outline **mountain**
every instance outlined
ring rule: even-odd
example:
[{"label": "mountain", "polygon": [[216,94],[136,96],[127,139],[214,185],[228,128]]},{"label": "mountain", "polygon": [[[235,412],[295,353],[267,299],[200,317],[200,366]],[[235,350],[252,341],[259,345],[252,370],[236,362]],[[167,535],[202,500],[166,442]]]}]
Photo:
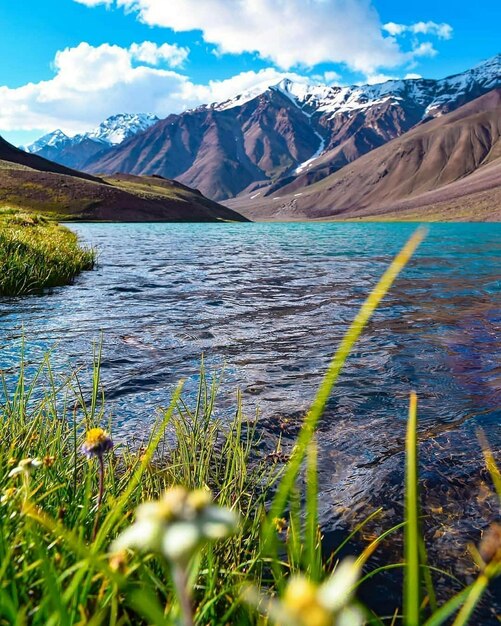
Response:
[{"label": "mountain", "polygon": [[10,206],[39,212],[59,218],[70,219],[126,221],[248,221],[233,210],[208,199],[198,192],[177,182],[157,177],[118,176],[106,179],[95,177],[52,162],[42,157],[25,152],[13,146],[0,137],[0,206]]},{"label": "mountain", "polygon": [[23,148],[27,152],[38,155],[61,164],[74,168],[81,169],[89,159],[108,149],[113,146],[118,145],[137,134],[147,129],[160,120],[153,114],[119,114],[110,117],[90,132],[70,137],[59,129],[45,135],[33,143]]},{"label": "mountain", "polygon": [[253,219],[276,219],[285,220],[361,218],[438,219],[501,220],[501,87],[429,122],[416,126],[412,130],[363,156],[339,171],[297,192],[260,199],[237,198],[230,205]]},{"label": "mountain", "polygon": [[392,80],[381,84],[345,87],[318,85],[306,85],[285,80],[262,91],[254,90],[221,103],[207,105],[169,117],[118,145],[91,156],[83,166],[85,170],[94,173],[126,172],[138,175],[155,174],[176,179],[219,201],[242,195],[250,197],[288,193],[318,182],[369,152],[404,134],[413,128],[427,123],[448,113],[501,85],[501,54],[472,69],[441,80],[420,79]]}]

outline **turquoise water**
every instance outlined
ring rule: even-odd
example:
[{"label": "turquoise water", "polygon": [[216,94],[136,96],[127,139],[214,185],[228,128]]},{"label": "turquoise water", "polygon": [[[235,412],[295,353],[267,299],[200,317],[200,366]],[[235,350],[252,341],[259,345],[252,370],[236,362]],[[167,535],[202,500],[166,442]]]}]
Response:
[{"label": "turquoise water", "polygon": [[[75,284],[38,297],[0,300],[1,359],[4,370],[15,366],[19,351],[19,339],[24,325],[30,359],[36,360],[46,348],[57,344],[56,361],[59,366],[88,364],[91,344],[103,332],[103,378],[115,425],[120,433],[144,433],[155,417],[155,408],[166,404],[175,381],[186,376],[188,393],[195,389],[200,358],[204,352],[209,369],[226,364],[220,411],[232,411],[236,385],[242,388],[246,409],[251,415],[257,406],[271,442],[278,431],[278,416],[288,416],[292,424],[309,404],[327,362],[360,303],[415,227],[406,224],[81,224],[71,226],[85,241],[99,248],[99,268],[79,277]],[[476,537],[493,505],[479,502],[475,492],[483,476],[475,429],[482,425],[496,450],[500,451],[499,295],[501,224],[439,224],[431,226],[428,238],[380,308],[349,361],[322,422],[319,434],[323,520],[333,530],[363,505],[378,506],[384,498],[398,514],[401,501],[402,447],[409,390],[416,389],[420,397],[423,473],[430,505],[452,496],[448,511],[454,536]],[[430,518],[431,529],[444,526],[440,515]]]}]

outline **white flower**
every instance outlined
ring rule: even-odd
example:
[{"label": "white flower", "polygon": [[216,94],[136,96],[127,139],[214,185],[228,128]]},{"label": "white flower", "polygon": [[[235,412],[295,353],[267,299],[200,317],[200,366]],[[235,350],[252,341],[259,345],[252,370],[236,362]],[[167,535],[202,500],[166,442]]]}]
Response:
[{"label": "white flower", "polygon": [[186,563],[200,546],[207,542],[225,538],[236,530],[239,518],[229,509],[213,505],[210,493],[203,490],[189,492],[182,487],[176,487],[165,492],[160,501],[143,503],[137,509],[135,522],[120,535],[111,546],[111,552],[119,552],[125,549],[134,548],[139,550],[160,553],[173,563]]},{"label": "white flower", "polygon": [[28,458],[20,461],[18,465],[9,472],[8,477],[12,477],[20,474],[29,475],[44,463],[38,458]]},{"label": "white flower", "polygon": [[351,558],[346,558],[340,564],[332,575],[319,587],[318,594],[318,598],[322,605],[332,612],[337,612],[352,599],[354,588],[360,574],[360,569],[355,560]]}]

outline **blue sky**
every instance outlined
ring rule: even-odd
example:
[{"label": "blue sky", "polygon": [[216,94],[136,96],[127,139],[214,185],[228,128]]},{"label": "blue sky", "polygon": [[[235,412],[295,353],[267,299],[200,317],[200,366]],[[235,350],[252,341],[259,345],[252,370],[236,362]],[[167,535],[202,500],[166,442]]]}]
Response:
[{"label": "blue sky", "polygon": [[258,84],[272,84],[287,74],[298,80],[339,84],[382,81],[387,78],[414,75],[438,78],[461,71],[501,51],[501,3],[496,0],[483,0],[479,3],[462,0],[421,1],[369,0],[75,0],[25,0],[19,2],[5,1],[0,2],[0,49],[4,62],[0,68],[0,134],[15,143],[26,142],[58,127],[71,134],[92,128],[111,113],[152,111],[161,117],[208,101],[223,100]]}]

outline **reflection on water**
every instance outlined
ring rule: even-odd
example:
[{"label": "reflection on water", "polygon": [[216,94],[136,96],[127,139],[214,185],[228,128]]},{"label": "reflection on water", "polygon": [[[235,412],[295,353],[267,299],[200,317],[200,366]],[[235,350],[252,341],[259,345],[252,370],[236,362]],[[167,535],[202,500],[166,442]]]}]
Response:
[{"label": "reflection on water", "polygon": [[[172,386],[180,377],[188,377],[188,392],[194,392],[201,353],[205,353],[209,368],[226,364],[222,409],[232,407],[234,387],[241,386],[249,413],[258,405],[271,440],[281,417],[289,415],[291,427],[308,405],[327,362],[358,306],[414,227],[407,224],[242,224],[238,225],[84,224],[72,226],[85,240],[99,247],[100,268],[79,278],[74,285],[37,298],[0,300],[3,369],[16,366],[22,325],[29,341],[29,358],[35,361],[47,347],[57,344],[58,365],[89,363],[91,341],[103,333],[103,377],[116,426],[122,433],[141,432],[154,419],[154,409],[167,403]],[[488,492],[475,433],[482,426],[497,454],[501,450],[500,411],[499,289],[501,225],[433,225],[427,240],[383,304],[353,353],[319,427],[322,521],[327,532],[333,532],[352,517],[367,514],[367,507],[386,506],[386,518],[400,517],[403,449],[408,392],[416,388],[420,398],[421,453],[428,531],[441,551],[456,543],[463,550],[466,538],[477,540],[481,529],[498,513]]]}]

